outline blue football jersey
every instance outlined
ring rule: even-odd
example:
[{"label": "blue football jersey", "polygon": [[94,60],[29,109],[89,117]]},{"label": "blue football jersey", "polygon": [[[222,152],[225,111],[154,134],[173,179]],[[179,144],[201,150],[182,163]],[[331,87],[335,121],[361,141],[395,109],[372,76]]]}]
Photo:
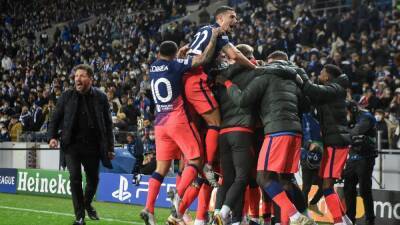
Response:
[{"label": "blue football jersey", "polygon": [[156,116],[155,125],[160,125],[172,122],[174,123],[187,122],[187,118],[185,113],[184,104],[182,96],[183,92],[183,83],[182,78],[184,73],[191,69],[192,62],[192,58],[190,57],[185,59],[178,59],[169,61],[165,60],[158,60],[151,64],[150,69],[151,88],[153,97],[156,107]]},{"label": "blue football jersey", "polygon": [[[202,27],[198,30],[189,46],[188,54],[191,55],[198,55],[202,54],[208,45],[211,39],[212,33],[212,28],[215,28],[220,26],[217,24],[212,24],[214,25],[210,25],[204,26]],[[218,55],[224,46],[230,43],[228,37],[225,33],[225,35],[219,36],[217,39],[214,55],[212,59],[215,60]]]}]

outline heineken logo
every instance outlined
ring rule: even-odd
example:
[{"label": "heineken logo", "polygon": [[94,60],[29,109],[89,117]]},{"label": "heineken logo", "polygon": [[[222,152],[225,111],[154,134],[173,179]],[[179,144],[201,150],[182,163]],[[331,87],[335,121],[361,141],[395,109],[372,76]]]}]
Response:
[{"label": "heineken logo", "polygon": [[22,192],[29,192],[33,194],[46,195],[50,195],[71,196],[70,182],[68,173],[65,172],[51,171],[27,170],[18,171],[17,187],[17,191]]}]

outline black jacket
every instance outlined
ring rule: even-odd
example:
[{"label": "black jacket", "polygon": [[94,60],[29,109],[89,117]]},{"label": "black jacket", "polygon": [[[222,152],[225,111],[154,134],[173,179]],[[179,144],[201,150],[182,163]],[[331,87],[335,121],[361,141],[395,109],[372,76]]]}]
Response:
[{"label": "black jacket", "polygon": [[[225,86],[218,85],[216,89],[216,96],[220,106],[221,119],[222,121],[221,128],[234,127],[243,127],[254,128],[255,124],[258,119],[256,111],[257,109],[254,105],[246,108],[242,108],[236,105],[230,98],[228,94]],[[276,65],[271,65],[263,67],[259,67],[253,70],[247,68],[239,64],[234,64],[229,66],[229,68],[220,74],[230,80],[235,84],[241,89],[244,89],[255,77],[260,76],[266,74],[276,74],[280,76],[290,78],[294,76],[295,70]]]},{"label": "black jacket", "polygon": [[[72,132],[76,113],[78,106],[78,99],[79,97],[77,91],[73,90],[68,90],[62,94],[58,100],[56,107],[49,124],[48,135],[49,139],[60,137],[60,141],[61,151],[64,152],[66,147],[72,142]],[[114,139],[112,131],[112,122],[109,103],[108,102],[106,94],[94,87],[90,89],[90,95],[92,95],[96,121],[100,136],[100,157],[104,166],[108,168],[112,168],[111,162],[108,157],[108,152],[114,152]],[[59,132],[61,129],[61,135]]]},{"label": "black jacket", "polygon": [[[290,131],[298,133],[302,132],[300,119],[298,113],[298,104],[301,93],[296,84],[295,80],[296,76],[296,72],[292,73],[286,73],[287,77],[283,77],[277,74],[264,73],[256,77],[242,90],[236,85],[228,86],[228,94],[236,106],[245,107],[255,106],[261,118],[264,128],[264,134],[267,134],[286,131]],[[284,62],[275,62],[271,65],[289,65]]]},{"label": "black jacket", "polygon": [[327,85],[321,85],[313,84],[311,81],[307,80],[303,86],[303,93],[310,98],[311,102],[316,105],[317,111],[317,117],[320,123],[323,143],[327,146],[333,146],[342,147],[350,145],[350,137],[346,118],[347,114],[346,109],[346,89],[348,86],[348,80],[347,76],[343,74]]},{"label": "black jacket", "polygon": [[356,154],[365,157],[373,157],[377,156],[376,147],[376,120],[372,114],[367,111],[360,110],[355,113],[355,117],[351,124],[350,132],[352,143],[352,147],[350,153],[350,155]]}]

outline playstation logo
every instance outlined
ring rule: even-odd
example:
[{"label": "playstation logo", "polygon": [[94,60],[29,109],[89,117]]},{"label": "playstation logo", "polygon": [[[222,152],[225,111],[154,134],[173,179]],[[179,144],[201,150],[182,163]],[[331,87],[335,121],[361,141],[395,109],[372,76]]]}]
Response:
[{"label": "playstation logo", "polygon": [[121,176],[120,175],[120,180],[119,189],[118,189],[112,193],[112,196],[115,198],[119,199],[120,201],[124,201],[130,198],[131,197],[131,193],[128,191],[128,181],[125,177]]}]

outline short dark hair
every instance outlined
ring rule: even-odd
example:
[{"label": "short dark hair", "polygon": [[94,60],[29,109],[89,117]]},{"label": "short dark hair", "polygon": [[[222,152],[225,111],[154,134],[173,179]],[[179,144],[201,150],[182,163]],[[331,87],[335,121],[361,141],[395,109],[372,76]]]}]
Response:
[{"label": "short dark hair", "polygon": [[178,50],[178,48],[177,44],[173,41],[165,41],[161,43],[160,48],[160,54],[163,56],[172,57],[170,56],[175,56]]},{"label": "short dark hair", "polygon": [[283,60],[288,61],[288,56],[285,52],[278,50],[276,51],[275,51],[268,55],[267,59],[279,60]]},{"label": "short dark hair", "polygon": [[226,6],[222,6],[220,7],[216,10],[216,11],[214,15],[214,17],[218,17],[217,16],[228,11],[235,11],[232,7]]},{"label": "short dark hair", "polygon": [[342,70],[337,66],[332,64],[328,64],[324,65],[324,68],[328,74],[334,78],[336,78],[343,74]]},{"label": "short dark hair", "polygon": [[82,70],[86,71],[89,77],[93,77],[94,76],[94,72],[92,67],[90,65],[86,64],[80,64],[76,66],[75,66],[72,71],[73,71],[74,74],[77,70]]}]

